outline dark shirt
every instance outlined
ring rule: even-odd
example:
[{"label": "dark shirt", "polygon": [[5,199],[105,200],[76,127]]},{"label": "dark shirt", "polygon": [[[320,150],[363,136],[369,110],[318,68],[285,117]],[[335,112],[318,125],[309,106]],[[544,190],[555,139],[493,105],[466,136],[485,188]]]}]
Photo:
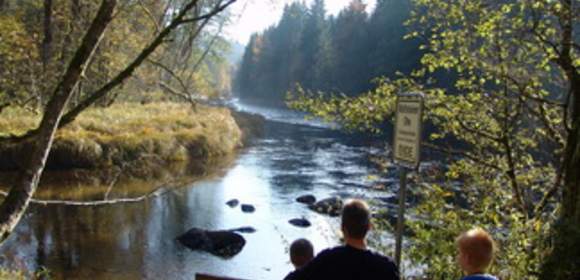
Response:
[{"label": "dark shirt", "polygon": [[462,280],[496,280],[498,279],[494,276],[486,274],[475,274],[477,275],[473,275],[467,276],[462,278]]},{"label": "dark shirt", "polygon": [[297,279],[296,276],[296,271],[292,271],[294,272],[290,272],[284,279],[285,280],[293,280]]},{"label": "dark shirt", "polygon": [[325,250],[318,254],[315,258],[302,268],[297,270],[291,274],[289,279],[304,280],[320,280],[324,279],[343,280],[360,280],[358,279],[371,280],[377,279],[384,280],[399,280],[399,272],[395,263],[389,258],[380,254],[367,250],[361,250],[347,245]]}]

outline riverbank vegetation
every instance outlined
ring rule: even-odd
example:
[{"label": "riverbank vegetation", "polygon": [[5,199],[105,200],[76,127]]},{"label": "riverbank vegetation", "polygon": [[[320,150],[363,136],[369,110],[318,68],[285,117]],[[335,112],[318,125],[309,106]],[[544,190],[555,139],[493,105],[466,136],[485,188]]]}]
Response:
[{"label": "riverbank vegetation", "polygon": [[[115,166],[124,166],[134,161],[139,161],[142,168],[146,167],[148,162],[157,162],[161,164],[182,161],[200,161],[200,164],[212,158],[229,154],[241,145],[241,131],[228,109],[197,106],[194,112],[189,104],[164,102],[147,104],[118,103],[106,108],[92,108],[83,113],[76,121],[60,130],[56,133],[53,148],[46,164],[49,169],[69,169],[80,168],[91,169]],[[19,135],[37,126],[41,116],[19,108],[9,108],[0,114],[0,131],[5,134]],[[21,151],[26,148],[21,144],[0,146],[0,168],[13,170],[22,165]]]},{"label": "riverbank vegetation", "polygon": [[[421,92],[425,93],[426,111],[425,121],[435,127],[424,139],[424,148],[440,152],[440,159],[450,166],[445,181],[434,182],[426,178],[419,178],[416,182],[423,199],[412,211],[418,218],[409,224],[415,234],[407,255],[413,263],[426,264],[425,275],[431,279],[446,279],[459,278],[461,273],[455,264],[454,238],[461,232],[474,225],[490,229],[499,242],[500,249],[492,272],[506,279],[577,279],[580,275],[578,260],[580,256],[580,172],[580,55],[578,38],[574,37],[580,20],[578,6],[572,1],[473,1],[466,3],[416,0],[407,24],[410,29],[405,38],[421,41],[421,65],[408,75],[388,75],[380,79],[377,88],[354,97],[318,93],[316,88],[299,88],[289,94],[290,106],[296,109],[310,112],[319,117],[342,122],[346,128],[379,132],[393,119],[397,94],[403,92]],[[464,195],[469,204],[455,204],[453,198],[459,194]]]}]

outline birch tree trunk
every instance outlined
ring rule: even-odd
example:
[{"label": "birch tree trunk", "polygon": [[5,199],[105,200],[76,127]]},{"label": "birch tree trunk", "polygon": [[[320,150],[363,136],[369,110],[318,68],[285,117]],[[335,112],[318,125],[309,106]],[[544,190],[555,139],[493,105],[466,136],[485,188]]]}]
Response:
[{"label": "birch tree trunk", "polygon": [[113,13],[118,0],[102,0],[100,7],[81,43],[61,80],[55,89],[52,96],[47,105],[36,135],[28,143],[30,147],[29,157],[18,175],[16,182],[12,187],[8,195],[0,206],[0,242],[4,241],[13,230],[20,220],[37,188],[42,173],[57,129],[65,108],[78,82],[80,77],[112,18]]}]

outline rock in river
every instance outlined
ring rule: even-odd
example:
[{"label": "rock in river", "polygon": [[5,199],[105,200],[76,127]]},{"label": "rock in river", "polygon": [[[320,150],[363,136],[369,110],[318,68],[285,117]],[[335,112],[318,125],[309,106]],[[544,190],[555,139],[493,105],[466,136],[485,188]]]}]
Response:
[{"label": "rock in river", "polygon": [[243,204],[242,203],[241,208],[244,213],[253,213],[255,211],[255,207],[253,205],[249,204]]},{"label": "rock in river", "polygon": [[237,206],[239,204],[239,200],[237,199],[232,199],[226,202],[226,203],[229,207],[233,208]]},{"label": "rock in river", "polygon": [[229,230],[233,232],[244,233],[252,233],[256,232],[256,229],[252,227],[247,226],[245,227],[241,227]]},{"label": "rock in river", "polygon": [[300,227],[307,227],[311,226],[311,223],[307,220],[304,218],[295,218],[297,219],[293,219],[289,220],[289,223],[295,226]]},{"label": "rock in river", "polygon": [[332,197],[330,198],[324,199],[309,206],[310,209],[322,214],[326,214],[334,217],[339,216],[343,205],[342,199],[338,197]]},{"label": "rock in river", "polygon": [[309,205],[310,205],[316,202],[316,200],[315,196],[311,195],[302,195],[296,199],[297,202],[302,203]]},{"label": "rock in river", "polygon": [[197,228],[192,228],[184,234],[178,237],[177,240],[187,247],[193,250],[201,250],[223,258],[231,258],[240,252],[245,245],[246,241],[240,234],[230,230],[210,231]]}]

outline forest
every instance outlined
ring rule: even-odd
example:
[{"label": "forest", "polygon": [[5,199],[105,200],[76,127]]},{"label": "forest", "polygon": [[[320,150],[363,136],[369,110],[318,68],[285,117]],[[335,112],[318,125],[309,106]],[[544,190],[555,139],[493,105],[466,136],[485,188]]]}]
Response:
[{"label": "forest", "polygon": [[371,89],[376,85],[372,81],[382,76],[394,78],[399,73],[409,73],[418,66],[421,55],[417,38],[406,40],[407,29],[404,23],[411,16],[411,2],[402,0],[390,1],[377,1],[376,7],[371,11],[363,1],[353,1],[335,16],[327,14],[324,1],[316,0],[309,7],[303,2],[294,2],[285,6],[282,17],[278,23],[264,31],[253,35],[246,47],[243,58],[234,80],[234,89],[241,98],[255,102],[279,106],[284,106],[286,92],[298,85],[314,91],[332,92],[353,96]]},{"label": "forest", "polygon": [[[99,1],[69,1],[49,0],[41,1],[31,0],[19,1],[3,0],[0,4],[0,32],[3,36],[0,46],[0,110],[9,107],[19,107],[32,111],[39,111],[48,101],[50,91],[74,54],[99,5]],[[220,30],[228,22],[228,17],[224,14],[210,21],[198,23],[190,28],[178,30],[165,39],[166,43],[155,51],[134,74],[111,94],[97,102],[101,105],[107,105],[118,99],[122,101],[185,100],[229,94],[230,66],[226,59],[229,52],[229,45]],[[95,51],[93,60],[87,68],[71,102],[74,106],[105,83],[113,78],[133,60],[135,56],[171,18],[171,11],[180,5],[178,1],[143,1],[122,2],[114,19],[109,30]],[[213,3],[206,2],[204,7],[198,7],[198,13],[210,8]]]}]

